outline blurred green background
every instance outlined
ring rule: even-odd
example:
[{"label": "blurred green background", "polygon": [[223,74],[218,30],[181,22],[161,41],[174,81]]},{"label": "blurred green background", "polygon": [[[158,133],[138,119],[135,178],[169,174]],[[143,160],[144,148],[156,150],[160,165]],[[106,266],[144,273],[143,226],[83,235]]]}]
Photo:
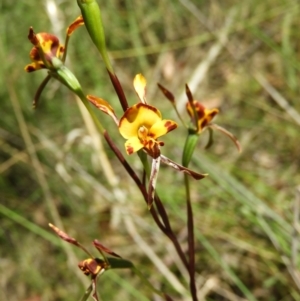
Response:
[{"label": "blurred green background", "polygon": [[[300,277],[298,252],[299,234],[298,211],[300,200],[299,181],[300,150],[299,55],[299,0],[243,0],[239,1],[163,0],[140,1],[136,0],[100,1],[108,46],[115,70],[131,105],[138,101],[131,83],[135,74],[142,73],[147,79],[147,100],[159,108],[165,118],[178,119],[156,85],[157,81],[174,93],[182,117],[189,120],[184,110],[184,84],[188,83],[195,97],[208,107],[219,107],[220,113],[214,121],[233,133],[241,142],[243,150],[240,155],[229,139],[215,132],[213,147],[205,149],[208,133],[204,133],[192,163],[194,170],[209,173],[209,177],[199,182],[191,182],[197,241],[197,283],[200,300],[300,300]],[[31,103],[36,90],[45,76],[44,71],[26,74],[23,69],[28,62],[31,45],[27,39],[29,25],[37,32],[51,32],[64,39],[65,29],[80,13],[75,0],[10,1],[0,0],[1,113],[0,124],[0,242],[0,301],[79,300],[89,282],[77,267],[77,262],[87,257],[82,251],[59,241],[48,228],[48,222],[63,224],[68,233],[97,255],[91,243],[95,238],[136,265],[155,286],[171,295],[176,300],[188,300],[187,277],[171,244],[155,226],[139,193],[105,143],[99,144],[98,137],[84,117],[75,96],[57,82],[51,81],[42,94],[38,108],[33,111]],[[122,112],[101,59],[82,26],[71,38],[67,65],[79,79],[86,93],[97,95],[110,102],[119,116]],[[183,176],[162,165],[160,172],[157,189],[171,217],[172,224],[184,246],[186,239]],[[102,300],[159,300],[130,271],[109,271],[99,278],[98,288]],[[163,153],[179,163],[186,131],[181,127],[166,137]],[[107,115],[96,112],[122,151],[124,141]],[[120,199],[116,200],[108,185],[117,183]],[[136,155],[128,159],[140,174],[141,167]],[[100,163],[106,153],[112,169]]]}]

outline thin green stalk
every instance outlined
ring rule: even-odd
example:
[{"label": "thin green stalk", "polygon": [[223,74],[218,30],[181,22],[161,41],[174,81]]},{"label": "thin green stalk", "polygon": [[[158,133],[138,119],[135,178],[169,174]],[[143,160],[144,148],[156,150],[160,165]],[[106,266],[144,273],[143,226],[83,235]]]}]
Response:
[{"label": "thin green stalk", "polygon": [[64,48],[65,48],[64,51],[62,59],[62,62],[65,63],[67,54],[68,48],[70,37],[70,35],[66,35],[66,38]]}]

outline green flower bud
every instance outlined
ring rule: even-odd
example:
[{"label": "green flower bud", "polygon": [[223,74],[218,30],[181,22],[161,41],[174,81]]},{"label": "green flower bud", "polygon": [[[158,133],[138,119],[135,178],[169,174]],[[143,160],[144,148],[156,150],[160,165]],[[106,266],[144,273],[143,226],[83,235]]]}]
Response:
[{"label": "green flower bud", "polygon": [[82,14],[86,28],[93,42],[99,51],[101,55],[108,70],[113,74],[113,70],[107,53],[106,47],[105,36],[103,27],[102,22],[101,12],[99,6],[95,0],[77,0],[77,2]]},{"label": "green flower bud", "polygon": [[188,166],[190,162],[199,138],[199,135],[196,133],[189,133],[186,139],[186,140],[183,152],[182,161],[182,165],[186,167],[188,167]]}]

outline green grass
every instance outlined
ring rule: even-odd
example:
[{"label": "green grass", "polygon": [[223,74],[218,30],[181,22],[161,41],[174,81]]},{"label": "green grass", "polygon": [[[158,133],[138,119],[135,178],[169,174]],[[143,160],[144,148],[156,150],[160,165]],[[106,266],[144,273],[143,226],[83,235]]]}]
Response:
[{"label": "green grass", "polygon": [[[209,107],[218,107],[221,111],[215,122],[230,131],[241,141],[243,152],[239,155],[230,140],[215,132],[213,147],[204,150],[207,136],[204,132],[191,165],[197,171],[209,173],[209,177],[199,182],[192,181],[192,199],[195,216],[197,281],[202,300],[253,300],[280,301],[300,300],[298,252],[291,249],[300,239],[293,226],[300,225],[293,215],[297,201],[296,189],[300,182],[299,167],[299,118],[291,110],[300,111],[299,96],[299,42],[298,1],[264,0],[221,1],[155,1],[100,1],[108,45],[115,69],[130,103],[134,104],[137,100],[132,84],[134,74],[142,72],[147,79],[148,101],[159,108],[165,118],[176,119],[175,114],[156,86],[157,81],[168,88],[180,103],[185,83],[191,83],[199,74],[193,73],[202,62],[208,62],[208,56],[230,17],[231,23],[226,44],[210,64],[203,79],[193,90],[194,96]],[[137,189],[104,142],[103,145],[119,183],[123,201],[117,202],[99,161],[99,154],[86,127],[74,96],[64,87],[52,80],[43,93],[38,109],[33,111],[31,104],[33,96],[44,75],[43,71],[27,74],[22,70],[29,61],[30,44],[27,39],[29,25],[38,32],[47,31],[64,36],[65,29],[80,13],[75,1],[56,2],[60,24],[57,32],[46,11],[46,0],[30,2],[2,0],[0,4],[0,57],[2,64],[0,71],[1,88],[0,149],[0,259],[1,284],[0,301],[25,300],[79,300],[89,282],[77,267],[77,263],[86,257],[81,251],[58,240],[47,226],[49,222],[63,224],[70,235],[76,238],[97,256],[91,242],[96,238],[123,257],[132,261],[154,286],[170,294],[176,300],[188,300],[157,267],[135,242],[125,222],[127,216],[131,217],[138,232],[150,249],[156,253],[168,270],[187,288],[186,276],[171,244],[156,228]],[[85,92],[105,98],[114,108],[119,117],[122,113],[103,63],[84,28],[80,28],[71,39],[67,64],[79,79]],[[163,165],[159,174],[157,189],[171,217],[171,222],[182,243],[186,243],[184,189],[181,175]],[[98,287],[102,300],[154,300],[153,295],[137,276],[130,271],[108,271],[98,279]],[[186,131],[180,128],[166,137],[162,153],[179,163]],[[107,115],[95,112],[123,152],[124,141]],[[290,107],[282,107],[259,81],[257,75],[262,76],[288,103]],[[141,167],[136,155],[127,159],[141,174]],[[191,2],[200,10],[189,11],[185,5]],[[183,119],[188,120],[187,114],[182,112]]]}]

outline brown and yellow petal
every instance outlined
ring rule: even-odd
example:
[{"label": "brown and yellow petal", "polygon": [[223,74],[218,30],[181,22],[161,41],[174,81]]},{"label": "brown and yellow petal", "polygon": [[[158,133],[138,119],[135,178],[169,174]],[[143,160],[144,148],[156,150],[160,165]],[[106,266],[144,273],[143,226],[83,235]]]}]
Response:
[{"label": "brown and yellow petal", "polygon": [[193,102],[193,107],[191,103],[192,102],[187,102],[186,107],[188,113],[191,118],[193,118],[195,117],[194,110],[194,108],[198,115],[198,116],[196,117],[201,118],[205,115],[204,114],[205,107],[197,101],[195,99]]},{"label": "brown and yellow petal", "polygon": [[84,21],[82,16],[79,16],[67,29],[67,35],[69,36],[79,27],[83,25],[84,25]]},{"label": "brown and yellow petal", "polygon": [[[195,121],[195,118],[197,118],[198,130],[199,132],[213,119],[216,114],[218,114],[219,110],[215,108],[216,109],[206,109],[202,104],[195,100],[193,101],[193,105],[192,107],[191,102],[187,102],[186,109],[193,122]],[[195,111],[197,114],[197,116],[195,116]]]},{"label": "brown and yellow petal", "polygon": [[96,96],[90,95],[86,95],[87,98],[92,104],[103,112],[107,114],[112,117],[112,118],[118,126],[119,124],[119,122],[112,107],[108,102],[103,99]]},{"label": "brown and yellow petal", "polygon": [[205,109],[204,111],[204,115],[203,117],[198,119],[198,129],[201,130],[213,119],[216,114],[218,114],[219,110],[217,109]]},{"label": "brown and yellow petal", "polygon": [[59,57],[60,54],[63,53],[63,46],[61,46],[57,37],[51,34],[47,33],[39,33],[36,35],[39,41],[39,47],[45,55],[47,59],[47,60],[52,58],[50,57]]},{"label": "brown and yellow petal", "polygon": [[[43,32],[41,33],[35,34],[32,27],[30,27],[28,37],[32,44],[35,46],[32,51],[38,52],[39,50],[43,52],[45,55],[47,60],[50,60],[52,56],[53,57],[59,57],[64,51],[64,47],[59,43],[59,39],[54,35],[47,33]],[[33,58],[37,56],[37,54],[33,52],[31,55]]]},{"label": "brown and yellow petal", "polygon": [[43,62],[41,61],[39,62],[34,62],[25,66],[24,70],[29,73],[32,72],[39,70],[43,68],[45,68],[45,66]]},{"label": "brown and yellow petal", "polygon": [[86,259],[80,262],[79,261],[78,267],[82,270],[85,275],[97,275],[103,268],[103,262],[100,260],[96,258],[88,258],[90,259]]},{"label": "brown and yellow petal", "polygon": [[173,130],[177,128],[177,123],[171,120],[162,120],[157,122],[150,128],[149,132],[149,136],[150,136],[155,139],[164,135]]},{"label": "brown and yellow petal", "polygon": [[41,61],[43,60],[41,58],[37,47],[33,47],[30,52],[29,57],[30,55],[30,59],[34,62]]}]

